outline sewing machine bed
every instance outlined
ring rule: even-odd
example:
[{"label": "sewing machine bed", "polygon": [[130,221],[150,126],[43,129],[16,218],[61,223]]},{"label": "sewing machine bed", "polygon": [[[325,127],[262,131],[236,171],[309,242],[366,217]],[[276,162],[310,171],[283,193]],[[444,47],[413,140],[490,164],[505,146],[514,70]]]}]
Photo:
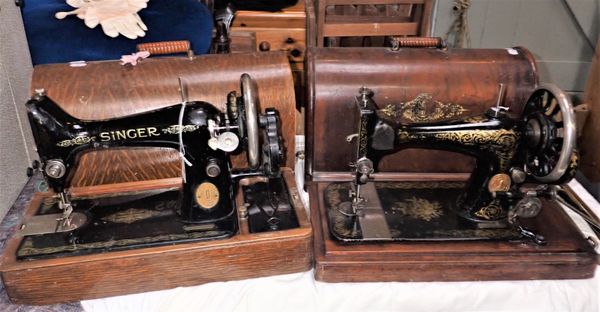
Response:
[{"label": "sewing machine bed", "polygon": [[[17,260],[32,259],[57,258],[103,252],[167,245],[227,238],[236,234],[238,221],[235,214],[217,222],[195,224],[182,222],[176,211],[180,204],[179,190],[160,191],[114,197],[101,197],[74,201],[76,213],[83,214],[86,220],[82,226],[74,231],[26,236],[17,250]],[[285,182],[280,178],[241,186],[245,203],[251,203],[247,221],[250,233],[260,233],[286,230],[299,227],[298,220],[292,206]],[[45,216],[62,213],[57,204],[51,200],[44,200],[39,206],[37,216]],[[277,202],[277,211],[270,207],[269,200]],[[276,198],[272,199],[265,195],[269,191],[275,192]]]},{"label": "sewing machine bed", "polygon": [[[457,192],[451,188],[465,182],[442,182],[438,179],[431,179],[427,182],[378,182],[379,191],[390,196],[392,189],[418,185],[442,185],[450,188],[434,192],[426,189],[394,190],[395,195],[382,200],[382,205],[393,204],[386,211],[409,215],[405,224],[390,224],[402,229],[402,237],[417,238],[416,229],[420,227],[433,241],[356,242],[356,238],[344,242],[329,233],[332,228],[337,234],[341,231],[334,223],[340,215],[331,216],[330,211],[333,204],[344,200],[349,182],[318,181],[309,184],[312,223],[314,227],[315,278],[320,281],[331,282],[433,281],[505,280],[554,279],[575,279],[592,277],[596,264],[596,256],[592,248],[558,204],[544,200],[544,208],[539,216],[525,225],[538,230],[549,242],[543,246],[521,239],[488,239],[489,230],[479,232],[460,228],[456,231],[449,230],[456,222],[442,226],[436,223],[437,229],[443,229],[443,235],[431,230],[437,219],[432,217],[430,221],[423,220],[423,216],[433,216],[420,210],[418,214],[415,206],[411,206],[410,202],[419,203],[419,198],[431,201],[435,199],[440,200],[436,195],[442,193],[449,197]],[[477,240],[454,240],[458,236],[468,236]],[[450,218],[450,211],[443,209],[444,219]],[[500,236],[513,234],[500,232],[494,234]],[[349,238],[359,233],[350,231]]]},{"label": "sewing machine bed", "polygon": [[[382,206],[384,215],[391,237],[383,239],[371,239],[382,241],[401,241],[405,240],[420,241],[481,240],[514,240],[519,239],[519,233],[509,228],[490,228],[484,229],[476,228],[457,217],[455,203],[459,195],[464,192],[465,182],[443,182],[406,181],[408,182],[377,182],[374,186]],[[328,185],[324,192],[325,199],[324,203],[327,211],[329,228],[335,239],[346,242],[359,242],[363,240],[361,228],[356,216],[352,216],[352,211],[341,211],[340,203],[350,203],[351,182],[341,182]],[[346,205],[346,209],[352,206]]]},{"label": "sewing machine bed", "polygon": [[[152,182],[169,190],[125,204],[109,204],[103,207],[95,207],[96,215],[91,223],[70,235],[65,233],[47,234],[23,238],[14,236],[8,240],[1,260],[0,271],[9,296],[14,303],[49,304],[194,285],[211,282],[243,279],[305,271],[310,268],[312,256],[312,230],[299,196],[292,171],[284,167],[281,178],[269,182],[276,198],[261,198],[258,194],[267,187],[266,181],[254,178],[241,180],[236,196],[237,216],[231,219],[234,223],[204,225],[182,224],[170,208],[177,202],[175,178]],[[35,215],[53,213],[54,206],[49,204],[48,193],[35,193],[25,213],[24,221]],[[87,199],[79,201],[79,205],[94,205],[94,200]],[[279,208],[275,214],[264,205],[271,206],[274,201]],[[131,188],[116,184],[109,186],[114,189]],[[78,193],[90,195],[93,189],[86,189]],[[272,217],[278,220],[274,229]],[[269,216],[263,216],[263,209]],[[73,243],[72,237],[79,238]]]}]

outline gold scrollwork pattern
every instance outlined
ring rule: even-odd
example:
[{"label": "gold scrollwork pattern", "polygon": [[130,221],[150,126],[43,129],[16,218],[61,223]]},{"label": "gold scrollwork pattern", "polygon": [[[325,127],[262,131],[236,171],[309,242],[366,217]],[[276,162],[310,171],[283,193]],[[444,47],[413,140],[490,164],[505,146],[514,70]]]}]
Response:
[{"label": "gold scrollwork pattern", "polygon": [[141,209],[132,208],[105,216],[101,220],[105,221],[109,221],[115,223],[119,223],[130,224],[141,220],[148,219],[154,217],[171,215],[174,213],[168,210],[166,211],[162,211],[146,209]]},{"label": "gold scrollwork pattern", "polygon": [[390,104],[379,111],[390,118],[396,118],[400,116],[407,120],[418,123],[445,120],[460,116],[467,111],[463,106],[451,103],[445,103],[433,99],[431,95],[427,93],[421,93],[414,99],[408,102],[398,104],[400,105]]},{"label": "gold scrollwork pattern", "polygon": [[95,135],[91,137],[85,136],[79,136],[69,140],[64,140],[57,143],[56,145],[60,147],[67,147],[71,146],[87,144],[95,141],[96,139]]},{"label": "gold scrollwork pattern", "polygon": [[162,241],[173,241],[185,239],[195,239],[221,235],[222,235],[226,232],[220,231],[212,230],[210,231],[196,232],[180,234],[171,234],[159,235],[139,238],[112,240],[87,243],[72,244],[53,247],[35,247],[31,238],[26,238],[17,253],[18,256],[23,257],[41,255],[64,252],[71,252],[88,249],[95,249],[112,247],[127,246],[136,244],[161,242]]},{"label": "gold scrollwork pattern", "polygon": [[176,125],[172,125],[167,128],[163,129],[162,128],[162,132],[168,134],[178,134],[181,132],[185,133],[187,132],[191,132],[195,131],[201,127],[197,125],[182,125],[184,126]]},{"label": "gold scrollwork pattern", "polygon": [[496,130],[464,130],[448,132],[436,133],[433,135],[435,139],[439,140],[459,143],[465,146],[479,146],[482,150],[487,150],[497,155],[499,161],[500,171],[507,171],[511,161],[516,151],[516,145],[519,138],[519,134],[513,130],[501,129]]},{"label": "gold scrollwork pattern", "polygon": [[506,212],[502,207],[499,201],[500,200],[495,199],[494,200],[474,213],[474,215],[480,218],[487,220],[494,220],[502,218],[506,216]]},{"label": "gold scrollwork pattern", "polygon": [[431,201],[422,198],[418,198],[414,196],[405,200],[394,203],[391,209],[394,212],[398,212],[408,217],[425,221],[430,221],[434,219],[438,218],[444,214],[442,206],[439,202],[435,201]]}]

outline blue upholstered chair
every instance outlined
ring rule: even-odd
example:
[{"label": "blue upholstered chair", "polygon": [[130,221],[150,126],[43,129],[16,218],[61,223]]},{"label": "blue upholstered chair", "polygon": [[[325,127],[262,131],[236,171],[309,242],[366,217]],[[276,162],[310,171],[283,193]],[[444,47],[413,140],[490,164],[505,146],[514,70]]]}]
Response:
[{"label": "blue upholstered chair", "polygon": [[209,52],[211,41],[213,25],[213,19],[211,13],[206,6],[197,0],[150,0],[147,7],[138,13],[148,28],[145,36],[134,40],[128,39],[122,36],[115,38],[110,38],[103,33],[100,25],[93,29],[86,27],[83,21],[75,16],[69,16],[61,21],[53,17],[55,13],[61,11],[69,11],[73,9],[62,0],[26,0],[22,9],[25,28],[33,64],[59,63],[83,60],[88,61],[118,59],[123,55],[136,52],[136,45],[140,43],[181,40],[189,40],[195,54],[205,54]]}]

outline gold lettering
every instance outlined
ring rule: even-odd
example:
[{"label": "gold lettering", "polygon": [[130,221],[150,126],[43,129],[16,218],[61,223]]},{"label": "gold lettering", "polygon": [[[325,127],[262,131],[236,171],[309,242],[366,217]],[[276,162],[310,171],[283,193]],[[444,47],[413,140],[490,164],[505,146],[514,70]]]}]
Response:
[{"label": "gold lettering", "polygon": [[150,136],[160,136],[159,132],[158,134],[158,129],[154,127],[148,127],[147,129],[149,137]]},{"label": "gold lettering", "polygon": [[147,137],[146,132],[146,128],[137,128],[136,131],[137,131],[137,135],[139,138],[143,138]]},{"label": "gold lettering", "polygon": [[110,135],[108,132],[103,132],[99,135],[101,139],[101,141],[109,141],[111,140]]},{"label": "gold lettering", "polygon": [[115,135],[116,134],[114,139],[117,140],[123,139],[127,139],[126,130],[117,130],[119,131],[114,131]]},{"label": "gold lettering", "polygon": [[126,132],[127,137],[132,139],[136,138],[136,130],[134,129],[128,129]]}]

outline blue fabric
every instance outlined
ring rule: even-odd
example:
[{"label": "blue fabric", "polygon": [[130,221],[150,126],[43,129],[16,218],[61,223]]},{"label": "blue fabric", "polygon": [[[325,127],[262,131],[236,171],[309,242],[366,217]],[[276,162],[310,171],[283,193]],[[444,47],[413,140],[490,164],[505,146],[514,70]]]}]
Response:
[{"label": "blue fabric", "polygon": [[83,21],[74,15],[67,16],[64,20],[59,20],[54,17],[55,12],[74,10],[62,0],[27,0],[22,10],[23,18],[33,64],[61,63],[82,60],[90,61],[99,60],[119,59],[122,55],[136,52],[136,45],[140,43],[179,40],[189,40],[195,54],[206,54],[210,48],[213,25],[213,18],[207,7],[196,0],[150,0],[147,7],[138,13],[148,28],[145,37],[132,40],[120,35],[116,38],[110,38],[103,33],[100,25],[93,29],[88,28]]}]

